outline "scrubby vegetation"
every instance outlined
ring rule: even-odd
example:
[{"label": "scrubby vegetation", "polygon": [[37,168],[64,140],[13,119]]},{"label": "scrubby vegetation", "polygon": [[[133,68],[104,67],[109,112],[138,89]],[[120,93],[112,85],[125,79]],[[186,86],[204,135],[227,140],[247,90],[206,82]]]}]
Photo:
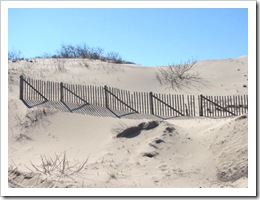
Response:
[{"label": "scrubby vegetation", "polygon": [[[57,50],[55,54],[50,54],[46,53],[45,52],[43,56],[39,56],[36,58],[84,58],[96,60],[100,60],[113,63],[124,64],[133,64],[135,63],[123,60],[119,53],[111,51],[112,52],[105,53],[105,52],[102,48],[98,47],[90,47],[84,43],[78,45],[64,44],[61,45],[60,49]],[[21,58],[21,52],[16,50],[12,50],[8,52],[8,60],[15,61],[20,60],[24,60],[24,58]]]},{"label": "scrubby vegetation", "polygon": [[71,164],[68,160],[66,154],[66,152],[65,152],[61,155],[56,155],[56,153],[54,158],[48,158],[44,156],[41,156],[41,164],[38,166],[32,163],[31,164],[35,171],[47,175],[69,176],[70,176],[76,173],[78,173],[83,169],[86,164],[88,160],[87,158],[83,163],[81,163]]},{"label": "scrubby vegetation", "polygon": [[13,49],[14,50],[8,51],[8,60],[15,61],[19,60],[23,60],[24,58],[21,57],[21,51]]},{"label": "scrubby vegetation", "polygon": [[189,62],[189,61],[182,64],[177,64],[169,65],[165,68],[160,68],[156,73],[156,78],[160,84],[161,85],[174,90],[181,89],[185,87],[192,88],[190,87],[195,87],[204,86],[206,81],[201,78],[199,73],[192,71],[197,62],[195,61]]}]

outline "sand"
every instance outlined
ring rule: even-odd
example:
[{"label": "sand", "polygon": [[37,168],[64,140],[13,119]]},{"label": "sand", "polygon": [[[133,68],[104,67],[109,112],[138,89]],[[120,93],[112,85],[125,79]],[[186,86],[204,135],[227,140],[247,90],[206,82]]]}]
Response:
[{"label": "sand", "polygon": [[[8,72],[9,84],[8,111],[8,161],[9,171],[8,180],[10,188],[30,188],[55,187],[68,188],[72,187],[81,188],[248,188],[248,120],[247,115],[215,119],[203,117],[180,117],[166,120],[141,118],[135,119],[104,117],[65,112],[59,110],[41,107],[27,108],[19,99],[19,76],[23,74],[29,77],[37,79],[86,85],[88,84],[100,86],[106,85],[131,91],[167,93],[166,94],[244,95],[248,93],[248,56],[243,57],[218,60],[198,61],[191,72],[198,73],[206,84],[200,87],[183,88],[175,91],[166,86],[159,84],[155,75],[160,67],[139,66],[134,64],[116,64],[93,60],[81,59],[34,59],[30,61],[9,61]],[[117,137],[118,134],[131,127],[137,127],[141,122],[150,123],[154,121],[158,122],[158,126],[148,130],[139,130],[138,134],[128,137]]]}]

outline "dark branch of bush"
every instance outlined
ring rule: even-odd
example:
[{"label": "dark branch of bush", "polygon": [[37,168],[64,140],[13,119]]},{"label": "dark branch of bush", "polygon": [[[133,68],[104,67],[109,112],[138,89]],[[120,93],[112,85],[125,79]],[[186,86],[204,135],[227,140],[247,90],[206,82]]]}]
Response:
[{"label": "dark branch of bush", "polygon": [[81,44],[83,45],[78,45],[76,48],[77,53],[77,57],[82,58],[90,58],[90,48],[85,44]]},{"label": "dark branch of bush", "polygon": [[180,89],[184,87],[188,88],[201,86],[205,85],[204,80],[200,77],[199,73],[193,72],[190,70],[195,67],[196,61],[191,61],[193,62],[187,62],[184,64],[170,65],[165,68],[163,68],[159,69],[156,73],[156,78],[160,84],[160,85],[164,85],[173,90]]},{"label": "dark branch of bush", "polygon": [[123,63],[123,61],[121,57],[118,53],[114,52],[109,52],[106,57],[109,62],[116,63]]},{"label": "dark branch of bush", "polygon": [[62,44],[60,50],[57,52],[58,56],[58,57],[65,58],[76,58],[77,56],[77,48],[71,45],[68,45]]},{"label": "dark branch of bush", "polygon": [[21,52],[18,50],[19,51],[15,50],[10,50],[12,51],[8,51],[8,60],[12,61],[23,60],[23,58],[21,56]]}]

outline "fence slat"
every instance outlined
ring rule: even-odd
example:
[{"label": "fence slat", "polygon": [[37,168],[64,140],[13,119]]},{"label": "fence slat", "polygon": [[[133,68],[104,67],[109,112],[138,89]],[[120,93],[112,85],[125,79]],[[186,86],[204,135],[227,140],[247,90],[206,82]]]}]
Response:
[{"label": "fence slat", "polygon": [[234,101],[236,113],[236,115],[239,115],[239,109],[238,100],[237,96],[234,96]]},{"label": "fence slat", "polygon": [[151,114],[150,111],[150,106],[149,97],[149,93],[146,92],[145,95],[146,93],[146,113],[144,114]]},{"label": "fence slat", "polygon": [[[166,103],[172,107],[171,101],[170,100],[169,94],[165,94]],[[168,107],[166,107],[167,111],[167,116],[170,117],[172,116],[171,112],[173,110]]]},{"label": "fence slat", "polygon": [[[31,99],[31,89],[28,84],[28,95],[30,101]],[[27,82],[31,84],[31,81],[29,77],[27,80],[29,81]]]},{"label": "fence slat", "polygon": [[207,117],[207,101],[205,101],[204,97],[203,100],[203,106],[204,116]]},{"label": "fence slat", "polygon": [[[218,96],[218,105],[222,106],[221,96]],[[222,112],[220,108],[218,107],[217,106],[218,110],[218,114],[220,114],[217,116],[222,117]]]},{"label": "fence slat", "polygon": [[[227,110],[231,110],[230,109],[229,96],[226,96],[227,100]],[[228,116],[230,116],[230,113],[228,113]]]},{"label": "fence slat", "polygon": [[[220,96],[220,100],[221,104],[220,102],[221,107],[222,107],[226,106],[224,104],[224,97],[222,96]],[[224,113],[222,108],[220,108],[221,117],[224,117]]]},{"label": "fence slat", "polygon": [[[213,117],[216,117],[216,105],[214,104],[212,104],[212,108],[213,110],[212,111]],[[216,101],[216,96],[213,96],[212,99],[215,103]]]},{"label": "fence slat", "polygon": [[55,94],[56,96],[55,91],[55,82],[52,82],[52,95],[53,93],[52,97],[52,101],[55,101]]},{"label": "fence slat", "polygon": [[[38,98],[38,93],[35,93],[37,92],[33,90],[34,94],[34,100],[36,100],[37,102]],[[34,80],[34,84],[33,85],[38,92],[37,85],[37,80]]]},{"label": "fence slat", "polygon": [[134,92],[132,97],[133,101],[133,107],[135,110],[139,110],[137,109],[136,100],[136,93]]},{"label": "fence slat", "polygon": [[52,82],[52,101],[55,101],[55,91],[54,82]]},{"label": "fence slat", "polygon": [[195,105],[196,105],[195,102],[195,95],[193,95],[193,116],[196,116],[196,111],[195,108],[196,110]]},{"label": "fence slat", "polygon": [[56,101],[57,92],[56,87],[56,82],[53,82],[54,95],[53,96],[53,101]]},{"label": "fence slat", "polygon": [[183,94],[181,97],[183,110],[182,113],[184,113],[185,117],[186,115],[185,109],[187,109],[185,107],[184,96]]},{"label": "fence slat", "polygon": [[239,96],[238,95],[239,103],[239,115],[242,115],[243,114],[243,110],[241,105],[242,105],[241,97]]},{"label": "fence slat", "polygon": [[99,106],[100,106],[101,93],[100,92],[100,87],[96,87],[97,93],[96,105]]},{"label": "fence slat", "polygon": [[92,101],[92,103],[90,104],[95,105],[96,94],[95,87],[96,86],[91,85]]},{"label": "fence slat", "polygon": [[[213,114],[214,108],[214,107],[213,103],[211,103],[210,101],[210,116],[213,116],[214,118],[214,112]],[[214,102],[213,97],[214,96],[210,96],[210,99],[212,102]]]},{"label": "fence slat", "polygon": [[[70,92],[68,90],[68,95],[69,93],[71,103],[74,103],[74,95]],[[73,85],[69,84],[68,87],[69,85],[69,90],[73,92]]]},{"label": "fence slat", "polygon": [[76,95],[74,95],[75,101],[76,104],[80,103],[78,98],[77,98],[76,94],[77,96],[78,94],[78,85],[73,85],[75,86],[74,91],[74,92]]},{"label": "fence slat", "polygon": [[[208,101],[206,101],[203,97],[204,103],[204,109],[203,109],[205,113],[204,116],[208,117]],[[206,98],[208,97],[206,96],[205,96]]]},{"label": "fence slat", "polygon": [[[172,106],[171,102],[170,101],[170,97],[168,93],[166,96],[167,101],[166,99],[168,105]],[[169,109],[167,109],[167,114],[169,117],[172,116],[171,111],[172,113],[172,109],[167,108]]]},{"label": "fence slat", "polygon": [[145,105],[146,105],[145,100],[145,96],[144,92],[141,93],[142,99],[142,113],[145,113],[146,112]]},{"label": "fence slat", "polygon": [[[164,108],[165,106],[165,116],[169,116],[169,109],[165,104]],[[169,103],[167,99],[167,95],[166,94],[162,95],[164,96],[164,102],[169,105]]]},{"label": "fence slat", "polygon": [[245,106],[244,108],[245,102],[243,96],[241,94],[242,104],[242,114],[246,113],[245,112]]},{"label": "fence slat", "polygon": [[49,96],[49,100],[52,101],[52,94],[51,81],[48,81],[48,89],[49,93],[48,91]]},{"label": "fence slat", "polygon": [[245,95],[246,103],[246,114],[248,111],[248,95]]},{"label": "fence slat", "polygon": [[247,113],[246,112],[246,108],[245,107],[246,103],[245,100],[244,95],[241,95],[241,97],[243,100],[243,114]]},{"label": "fence slat", "polygon": [[[160,102],[161,108],[161,115],[164,116],[165,116],[165,105],[161,103]],[[163,97],[164,95],[163,94],[159,94],[160,96],[160,98],[158,99],[160,99],[164,102],[165,102]]]},{"label": "fence slat", "polygon": [[121,92],[121,98],[122,102],[121,102],[122,108],[123,111],[127,111],[127,107],[122,103],[123,102],[126,102],[125,95],[124,97],[125,91],[123,90],[119,91]]},{"label": "fence slat", "polygon": [[[172,107],[174,107],[174,102],[173,95],[169,94],[169,102]],[[170,116],[173,117],[174,117],[174,111],[172,108],[170,111]]]}]

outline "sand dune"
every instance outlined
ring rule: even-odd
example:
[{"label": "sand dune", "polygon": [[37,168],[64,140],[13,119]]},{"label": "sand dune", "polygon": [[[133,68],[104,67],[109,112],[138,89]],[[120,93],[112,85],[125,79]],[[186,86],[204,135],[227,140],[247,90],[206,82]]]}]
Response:
[{"label": "sand dune", "polygon": [[[83,59],[34,59],[30,61],[23,61],[9,62],[9,143],[8,147],[9,169],[9,187],[57,187],[118,188],[198,188],[247,187],[248,165],[248,146],[247,142],[248,130],[248,122],[247,115],[215,119],[200,117],[181,117],[167,120],[153,119],[133,119],[105,117],[101,117],[64,112],[50,108],[38,107],[28,109],[19,99],[19,75],[23,74],[32,78],[78,84],[106,85],[131,91],[170,93],[217,95],[234,95],[247,94],[247,57],[241,57],[222,60],[199,61],[193,69],[208,83],[205,87],[191,88],[175,91],[160,85],[156,79],[155,75],[159,68],[125,64],[115,64]],[[150,124],[157,123],[159,125],[148,130],[139,126],[146,127]],[[121,132],[123,137],[117,137]]]}]

